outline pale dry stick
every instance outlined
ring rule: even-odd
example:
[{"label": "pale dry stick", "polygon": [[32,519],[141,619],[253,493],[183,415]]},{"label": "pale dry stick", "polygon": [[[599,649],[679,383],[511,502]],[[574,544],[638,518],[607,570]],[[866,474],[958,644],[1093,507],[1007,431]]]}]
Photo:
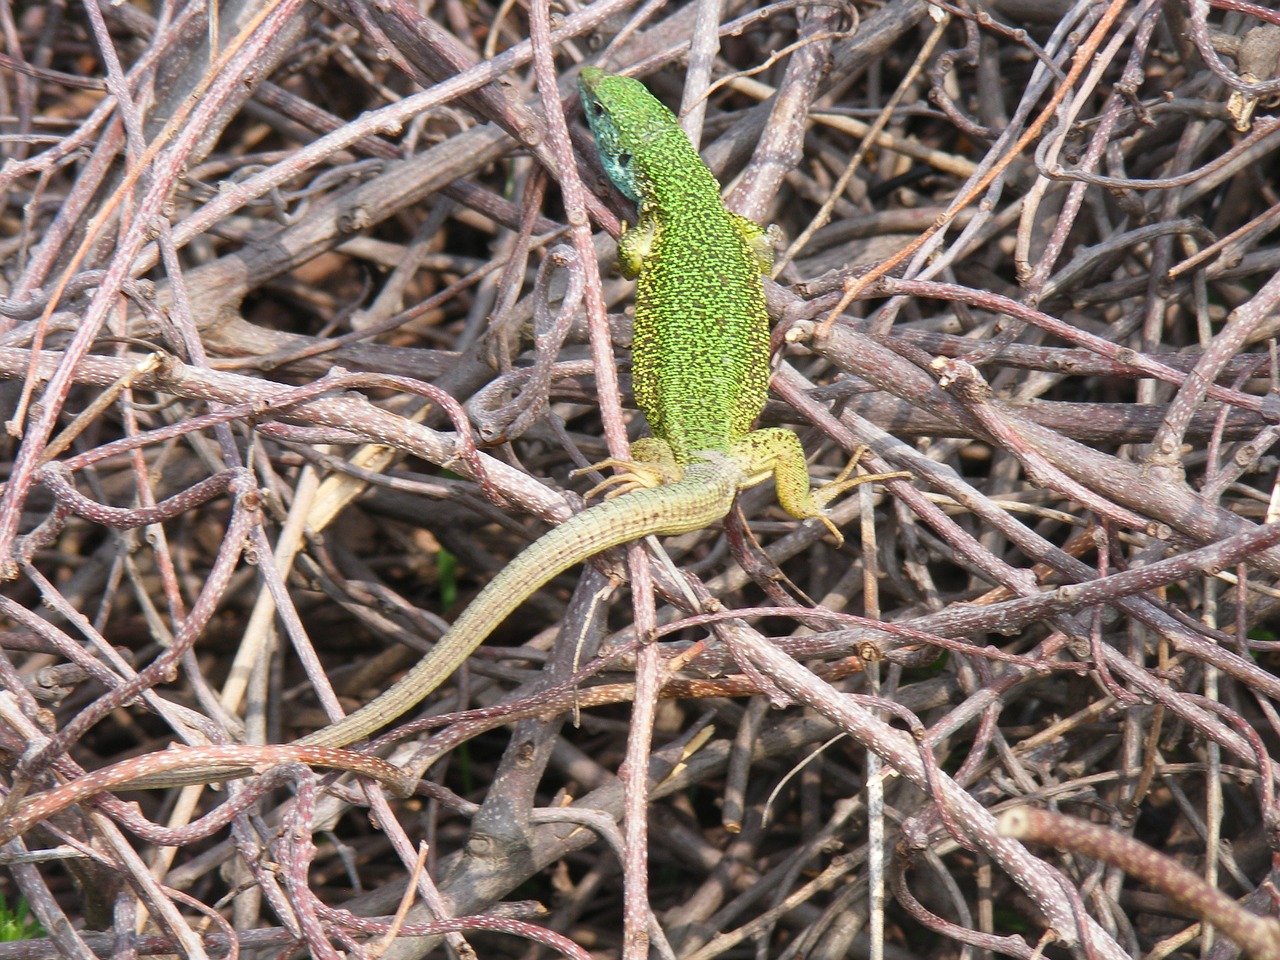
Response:
[{"label": "pale dry stick", "polygon": [[372,945],[373,956],[381,956],[392,944],[407,920],[409,911],[413,904],[417,879],[424,873],[429,847],[425,841],[419,841],[418,854],[401,898],[391,922],[384,934]]},{"label": "pale dry stick", "polygon": [[[810,113],[810,120],[817,124],[859,139],[870,136],[870,142],[876,147],[896,152],[931,166],[941,172],[964,178],[972,176],[977,166],[971,161],[947,152],[927,147],[915,141],[880,132],[873,134],[873,125],[839,114],[826,113],[819,110]],[[765,101],[776,94],[776,88],[746,76],[739,76],[729,81],[729,86],[734,90],[760,101]]]},{"label": "pale dry stick", "polygon": [[820,894],[832,889],[856,869],[857,865],[851,856],[835,856],[819,875],[788,894],[769,909],[736,929],[725,932],[718,932],[700,949],[687,956],[683,960],[715,960],[745,941],[764,932],[792,910],[807,903]]},{"label": "pale dry stick", "polygon": [[[766,713],[770,708],[766,700],[755,696],[746,703],[742,718],[738,722],[733,738],[720,799],[721,807],[721,823],[727,833],[735,835],[742,833],[746,821],[747,797],[752,761],[752,750],[759,736]],[[763,819],[766,823],[774,798],[772,793],[763,803]],[[797,768],[793,768],[775,787],[775,793],[779,792]]]},{"label": "pale dry stick", "polygon": [[[885,948],[885,848],[887,815],[881,757],[868,750],[866,757],[866,779],[868,842],[868,910],[870,929],[870,960],[883,960]],[[865,614],[868,619],[879,620],[881,615],[878,575],[878,552],[872,489],[864,486],[858,493],[862,509],[860,517],[861,549],[863,560],[863,589]],[[880,660],[871,659],[865,665],[867,690],[871,697],[881,698]]]},{"label": "pale dry stick", "polygon": [[1183,947],[1199,938],[1202,928],[1202,923],[1197,922],[1188,926],[1182,930],[1157,942],[1145,955],[1143,960],[1163,960],[1170,955],[1181,951]]},{"label": "pale dry stick", "polygon": [[765,223],[786,177],[797,169],[803,161],[808,113],[822,77],[830,67],[834,38],[840,34],[835,29],[844,13],[840,5],[803,6],[797,13],[797,39],[778,85],[778,93],[769,104],[767,117],[752,148],[751,160],[725,194],[726,207],[758,223]]},{"label": "pale dry stick", "polygon": [[[147,355],[138,360],[134,367],[103,391],[56,436],[49,441],[40,458],[40,464],[48,463],[68,448],[80,434],[117,400],[120,394],[128,390],[136,379],[157,371],[167,354],[156,352]],[[155,506],[151,503],[142,506]]]},{"label": "pale dry stick", "polygon": [[[647,576],[647,564],[639,563],[646,571],[638,584],[633,580],[633,601],[636,635],[644,640],[637,654],[634,697],[626,747],[625,769],[621,772],[626,786],[626,814],[623,821],[625,838],[623,846],[624,882],[624,960],[643,960],[649,953],[650,931],[659,924],[649,901],[648,858],[647,770],[652,748],[653,733],[659,696],[661,667],[658,648],[654,639],[654,597],[651,577]],[[643,547],[636,543],[628,556],[643,555]]]},{"label": "pale dry stick", "polygon": [[1269,320],[1271,313],[1280,299],[1280,273],[1268,279],[1266,283],[1244,303],[1234,308],[1228,316],[1226,324],[1204,351],[1196,365],[1182,383],[1176,395],[1169,404],[1165,419],[1153,440],[1148,462],[1153,467],[1168,467],[1180,462],[1182,442],[1192,415],[1202,404],[1226,363],[1238,354],[1253,332]]},{"label": "pale dry stick", "polygon": [[678,113],[681,126],[695,150],[699,150],[706,109],[706,93],[714,60],[719,48],[719,24],[721,16],[722,0],[698,0],[689,52],[681,101]]},{"label": "pale dry stick", "polygon": [[1280,920],[1249,913],[1234,900],[1180,864],[1128,835],[1079,819],[1025,806],[1003,812],[997,824],[1001,835],[1049,845],[1081,854],[1119,868],[1165,894],[1179,907],[1207,923],[1211,923],[1236,943],[1254,960],[1273,960],[1280,955]]},{"label": "pale dry stick", "polygon": [[[1206,762],[1203,784],[1204,804],[1205,852],[1202,880],[1214,890],[1218,887],[1221,864],[1221,843],[1223,824],[1223,804],[1222,749],[1219,744],[1210,741],[1205,744]],[[1211,629],[1219,629],[1219,600],[1222,584],[1211,575],[1213,571],[1206,571],[1201,593],[1202,607],[1199,618]],[[1211,665],[1204,665],[1203,698],[1214,708],[1223,709],[1220,671]],[[1203,942],[1205,953],[1212,948],[1217,930],[1207,919],[1203,931]],[[1265,771],[1266,754],[1261,752],[1257,760],[1260,771]],[[1263,790],[1264,797],[1271,793],[1270,784],[1266,784]],[[1273,804],[1264,804],[1264,809],[1275,809]],[[1276,945],[1280,948],[1280,936]]]},{"label": "pale dry stick", "polygon": [[912,88],[950,22],[950,16],[946,15],[935,21],[934,28],[926,39],[919,53],[889,99],[877,115],[875,120],[866,130],[853,152],[852,158],[830,189],[821,206],[808,223],[775,262],[771,276],[777,278],[800,250],[804,249],[815,233],[829,222],[833,209],[874,144],[880,137],[893,116],[893,112]]},{"label": "pale dry stick", "polygon": [[973,203],[1022,153],[1041,132],[1075,83],[1090,64],[1105,35],[1127,4],[1124,0],[1110,0],[1107,8],[1089,35],[1074,54],[1071,69],[1040,113],[1006,153],[961,196],[951,203],[926,230],[896,253],[865,274],[848,280],[840,300],[820,324],[820,336],[828,332],[846,308],[873,282],[885,276],[911,256],[953,221],[958,212]]},{"label": "pale dry stick", "polygon": [[[220,702],[229,713],[238,711],[254,670],[262,668],[262,662],[274,631],[275,602],[270,590],[263,589],[258,592],[239,646],[221,693]],[[316,470],[306,465],[300,473],[293,492],[293,499],[276,541],[272,559],[282,583],[287,579],[308,530],[319,533],[328,523],[313,524],[319,492],[323,487]],[[337,705],[330,691],[319,690],[322,700],[329,699],[325,706],[331,709]]]},{"label": "pale dry stick", "polygon": [[[754,77],[769,70],[778,62],[798,51],[815,44],[825,44],[837,40],[847,40],[857,35],[857,28],[848,30],[834,30],[817,33],[797,39],[784,46],[769,52],[768,56],[749,67],[724,75],[710,84],[702,96],[706,99],[723,87],[733,85],[736,81]],[[777,89],[760,82],[758,86],[774,92],[762,97],[752,95],[757,99],[767,99],[777,93]],[[721,35],[735,35],[731,24],[721,24]],[[823,114],[824,118],[832,115]]]},{"label": "pale dry stick", "polygon": [[[50,297],[40,322],[47,322],[71,277],[93,248],[113,212],[146,169],[154,178],[138,206],[132,223],[117,247],[115,256],[59,366],[44,387],[41,416],[27,428],[0,501],[0,578],[11,578],[17,572],[10,557],[12,544],[43,447],[58,420],[79,362],[84,358],[115,304],[115,296],[130,273],[132,261],[160,212],[184,158],[210,119],[243,78],[224,70],[211,77],[204,98],[189,100],[187,109],[176,114],[93,220]],[[268,28],[257,36],[257,28],[272,17],[289,18],[301,4],[301,0],[269,0],[239,35],[233,50],[249,57],[273,34]],[[8,428],[21,432],[26,407],[36,380],[32,378],[41,353],[32,350],[27,380]],[[173,144],[162,154],[161,147],[173,136]]]},{"label": "pale dry stick", "polygon": [[[437,919],[447,920],[454,909],[446,899],[430,872],[420,869],[414,842],[403,827],[392,806],[379,784],[366,782],[362,784],[369,805],[369,812],[381,825],[395,852],[411,875],[408,888],[417,890],[423,906]],[[461,930],[445,930],[444,937],[450,951],[459,956],[465,956],[471,949]],[[420,774],[415,772],[401,782],[400,791],[417,783]],[[318,824],[314,815],[307,820],[314,832]],[[413,906],[411,902],[407,907],[412,912]]]},{"label": "pale dry stick", "polygon": [[1280,220],[1280,203],[1272,205],[1243,224],[1198,250],[1167,270],[1165,276],[1169,280],[1175,279],[1182,274],[1199,266],[1207,260],[1227,251],[1255,235],[1270,233]]}]

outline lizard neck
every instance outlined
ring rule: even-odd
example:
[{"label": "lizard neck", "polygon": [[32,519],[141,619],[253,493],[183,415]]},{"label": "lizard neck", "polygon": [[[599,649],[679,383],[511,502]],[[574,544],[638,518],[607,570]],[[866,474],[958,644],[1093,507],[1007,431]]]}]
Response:
[{"label": "lizard neck", "polygon": [[723,215],[723,207],[719,198],[719,184],[678,127],[674,127],[660,135],[653,136],[633,146],[631,152],[621,154],[611,162],[615,168],[621,164],[621,156],[631,157],[627,162],[631,192],[618,183],[630,197],[640,205],[643,213],[655,214],[662,219],[687,215],[702,215],[714,210]]}]

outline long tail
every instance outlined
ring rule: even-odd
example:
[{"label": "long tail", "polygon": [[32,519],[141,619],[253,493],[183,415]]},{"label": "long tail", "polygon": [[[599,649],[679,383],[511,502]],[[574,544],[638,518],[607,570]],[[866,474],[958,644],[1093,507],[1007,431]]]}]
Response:
[{"label": "long tail", "polygon": [[448,678],[493,631],[532,594],[563,571],[607,549],[650,535],[672,535],[702,529],[727,515],[741,481],[740,473],[727,459],[691,464],[682,480],[654,488],[637,490],[579,513],[542,536],[504,568],[469,605],[428,654],[401,679],[375,699],[343,719],[296,741],[298,745],[341,747],[364,738],[412,709]]}]

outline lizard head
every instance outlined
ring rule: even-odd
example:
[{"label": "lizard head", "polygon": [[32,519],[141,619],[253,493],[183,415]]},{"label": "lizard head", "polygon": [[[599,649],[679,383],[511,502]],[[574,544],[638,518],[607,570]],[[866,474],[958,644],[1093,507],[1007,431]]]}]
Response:
[{"label": "lizard head", "polygon": [[595,67],[584,67],[580,75],[579,84],[584,112],[596,142],[604,168],[618,189],[631,200],[640,203],[648,178],[642,158],[650,155],[649,144],[676,136],[684,140],[684,148],[693,151],[672,112],[635,79],[614,75]]}]

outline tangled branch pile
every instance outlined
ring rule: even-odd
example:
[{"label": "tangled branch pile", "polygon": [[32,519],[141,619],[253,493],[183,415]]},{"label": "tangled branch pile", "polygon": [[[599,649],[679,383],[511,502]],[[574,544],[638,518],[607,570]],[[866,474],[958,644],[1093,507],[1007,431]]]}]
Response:
[{"label": "tangled branch pile", "polygon": [[[0,169],[0,394],[6,483],[0,501],[1,891],[24,896],[40,925],[35,941],[0,947],[3,957],[93,957],[113,950],[221,956],[237,950],[419,957],[439,941],[472,941],[487,957],[531,948],[511,933],[574,956],[1211,956],[1267,951],[1234,924],[1274,910],[1280,539],[1280,16],[1240,0],[569,6],[549,24],[545,5],[280,0],[206,5],[4,4]],[[788,239],[767,289],[780,354],[766,421],[801,430],[817,478],[832,477],[860,446],[871,470],[910,477],[862,487],[832,511],[846,544],[752,492],[725,524],[556,578],[424,708],[433,727],[397,730],[396,765],[423,749],[437,762],[409,799],[380,787],[396,772],[368,757],[282,746],[369,699],[418,658],[481,585],[542,529],[582,506],[569,471],[604,458],[603,436],[643,424],[619,410],[611,373],[592,357],[612,336],[627,411],[630,284],[608,271],[620,223],[635,215],[601,176],[572,99],[583,61],[634,71],[667,103],[681,105],[732,210],[780,225]],[[1046,806],[1164,852],[1242,906],[1169,890],[1163,860],[1147,872],[1118,853],[1120,870],[1054,820],[1030,847],[998,833],[995,813]],[[572,235],[560,186],[584,178],[595,241]],[[174,787],[216,759],[256,776]],[[580,298],[598,263],[609,316]],[[649,775],[650,795],[626,797],[620,769]],[[547,137],[568,116],[574,156]],[[656,717],[651,748],[631,717]],[[392,921],[407,886],[422,900]]]}]

